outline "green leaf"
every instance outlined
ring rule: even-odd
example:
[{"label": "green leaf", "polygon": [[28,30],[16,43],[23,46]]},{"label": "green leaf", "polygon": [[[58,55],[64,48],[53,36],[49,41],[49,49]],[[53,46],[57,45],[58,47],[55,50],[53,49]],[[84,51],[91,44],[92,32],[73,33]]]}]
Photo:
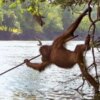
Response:
[{"label": "green leaf", "polygon": [[11,3],[9,6],[9,8],[13,9],[16,8],[16,3],[14,2],[15,3]]},{"label": "green leaf", "polygon": [[33,7],[31,5],[28,9],[27,7],[27,11],[31,12],[32,14],[33,10]]}]

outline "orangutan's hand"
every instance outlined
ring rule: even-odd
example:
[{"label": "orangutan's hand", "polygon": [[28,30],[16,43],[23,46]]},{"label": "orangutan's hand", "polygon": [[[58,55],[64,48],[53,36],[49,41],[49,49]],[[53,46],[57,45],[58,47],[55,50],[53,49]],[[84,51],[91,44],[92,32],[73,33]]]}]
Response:
[{"label": "orangutan's hand", "polygon": [[30,62],[27,58],[26,60],[25,58],[24,63],[26,63]]}]

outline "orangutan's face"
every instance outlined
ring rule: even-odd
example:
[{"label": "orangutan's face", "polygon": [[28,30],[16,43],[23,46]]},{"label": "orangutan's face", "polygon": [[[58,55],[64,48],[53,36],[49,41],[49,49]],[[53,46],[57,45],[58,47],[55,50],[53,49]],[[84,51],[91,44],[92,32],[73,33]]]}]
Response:
[{"label": "orangutan's face", "polygon": [[51,46],[44,45],[44,47],[43,45],[40,49],[40,53],[41,53],[43,57],[49,58],[50,56],[51,50]]}]

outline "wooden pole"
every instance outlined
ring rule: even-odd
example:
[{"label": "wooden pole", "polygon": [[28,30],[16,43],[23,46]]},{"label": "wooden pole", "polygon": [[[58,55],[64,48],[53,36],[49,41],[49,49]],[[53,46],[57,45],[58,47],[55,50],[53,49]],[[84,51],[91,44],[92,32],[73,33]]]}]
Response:
[{"label": "wooden pole", "polygon": [[[0,76],[16,68],[26,63],[24,62],[23,62],[18,65],[5,71],[1,73],[0,72]],[[41,55],[38,55],[34,57],[28,60],[30,61],[40,56]]]}]

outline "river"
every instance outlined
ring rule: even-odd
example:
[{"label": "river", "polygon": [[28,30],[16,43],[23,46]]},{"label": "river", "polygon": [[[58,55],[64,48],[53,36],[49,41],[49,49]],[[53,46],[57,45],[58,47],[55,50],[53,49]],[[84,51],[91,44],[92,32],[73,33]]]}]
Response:
[{"label": "river", "polygon": [[[5,74],[0,76],[0,100],[77,100],[88,99],[86,100],[92,99],[94,95],[92,86],[89,86],[87,82],[86,81],[82,91],[78,92],[75,89],[83,83],[81,82],[83,82],[81,77],[75,78],[81,73],[79,68],[78,65],[76,65],[71,69],[66,70],[64,69],[59,68],[55,65],[51,65],[44,71],[40,73],[28,67],[25,64]],[[38,42],[36,41],[0,41],[0,73],[9,69],[23,62],[23,60],[27,58],[29,59],[39,54],[38,50],[39,50]],[[69,43],[68,48],[72,50],[74,49],[76,44],[84,43],[81,41],[73,41]],[[100,73],[100,53],[95,49],[96,60],[98,61],[97,66],[98,64],[98,73]],[[89,51],[86,56],[88,66],[89,65],[91,64],[93,60],[92,58],[91,51]],[[49,41],[42,41],[44,45],[45,44],[50,44],[53,42]],[[32,61],[33,62],[41,62],[40,57]],[[91,70],[91,73],[94,77],[95,73],[94,70],[95,69]]]}]

